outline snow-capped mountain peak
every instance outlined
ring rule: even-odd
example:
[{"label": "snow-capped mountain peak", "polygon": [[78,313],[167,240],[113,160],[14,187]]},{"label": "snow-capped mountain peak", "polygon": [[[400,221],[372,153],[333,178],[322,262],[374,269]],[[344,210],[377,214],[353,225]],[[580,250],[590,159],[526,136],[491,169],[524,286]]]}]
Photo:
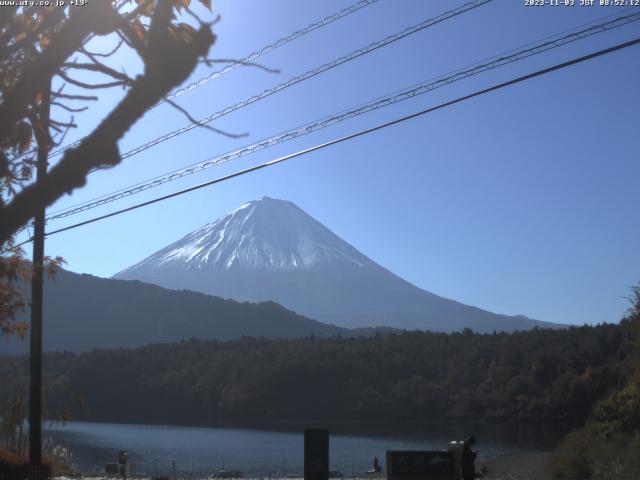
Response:
[{"label": "snow-capped mountain peak", "polygon": [[245,204],[214,221],[205,225],[128,269],[180,266],[187,269],[204,269],[227,270],[238,268],[275,270],[291,270],[306,269],[326,263],[347,261],[357,266],[363,266],[371,262],[351,246],[342,240],[291,202],[264,197]]},{"label": "snow-capped mountain peak", "polygon": [[143,281],[174,289],[187,289],[242,301],[275,301],[292,310],[312,318],[346,327],[367,327],[384,325],[389,327],[449,331],[470,328],[479,331],[526,329],[545,324],[523,317],[510,317],[496,314],[447,299],[416,287],[366,257],[291,202],[265,197],[245,204],[211,223],[205,225],[116,275],[117,279]]}]

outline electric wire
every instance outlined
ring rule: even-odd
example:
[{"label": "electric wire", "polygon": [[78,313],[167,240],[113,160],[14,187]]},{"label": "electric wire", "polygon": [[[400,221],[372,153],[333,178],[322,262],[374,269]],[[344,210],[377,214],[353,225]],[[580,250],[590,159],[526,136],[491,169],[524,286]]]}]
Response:
[{"label": "electric wire", "polygon": [[[206,124],[231,112],[244,107],[292,86],[357,58],[413,34],[490,2],[494,0],[474,0],[420,23],[406,28],[403,30],[346,55],[275,86],[224,109],[207,116],[195,123],[191,123],[178,129],[168,133],[124,153],[120,155],[121,160],[128,158],[188,131]],[[84,139],[80,139],[67,147],[55,152],[57,154],[75,146]],[[88,173],[93,173],[101,169],[95,168]],[[15,233],[21,233],[25,228],[21,228]],[[54,154],[50,153],[49,158]]]},{"label": "electric wire", "polygon": [[119,210],[45,233],[47,237],[137,209],[175,197],[265,168],[341,143],[372,133],[465,101],[492,92],[580,63],[636,45],[640,44],[640,36],[638,38],[548,67],[533,72],[466,95],[378,125],[343,136],[321,144],[286,155],[264,163],[251,167],[166,195]]},{"label": "electric wire", "polygon": [[175,90],[166,96],[169,100],[184,94],[238,67],[251,62],[257,58],[309,33],[332,23],[350,14],[375,3],[380,0],[362,0],[340,11],[308,26],[276,41],[250,54],[238,61],[227,66],[204,77],[199,80],[179,89]]},{"label": "electric wire", "polygon": [[64,218],[129,196],[200,171],[213,167],[269,147],[328,127],[351,118],[427,93],[435,89],[469,77],[567,44],[606,31],[640,20],[640,10],[634,13],[618,17],[612,20],[575,31],[563,36],[559,34],[534,42],[519,50],[515,49],[508,52],[454,71],[394,93],[375,99],[352,108],[278,134],[228,152],[191,165],[77,204],[53,212],[47,216],[47,221]]},{"label": "electric wire", "polygon": [[[283,82],[216,112],[202,118],[196,122],[187,124],[180,128],[162,135],[130,150],[120,155],[121,159],[126,159],[173,138],[218,119],[235,111],[271,96],[304,81],[308,80],[332,69],[393,43],[406,37],[486,4],[494,0],[474,0],[460,6],[405,29],[359,49]],[[92,172],[100,169],[96,168]]]},{"label": "electric wire", "polygon": [[[232,63],[184,87],[179,88],[173,91],[151,108],[152,109],[164,103],[166,99],[172,99],[182,95],[214,79],[232,71],[238,67],[243,66],[268,53],[293,41],[307,34],[324,27],[336,21],[373,4],[380,0],[361,0],[337,12],[311,24],[284,37],[249,54],[243,58]],[[49,158],[57,156],[63,153],[68,149],[73,148],[79,145],[85,137],[83,137],[62,148],[50,153]]]}]

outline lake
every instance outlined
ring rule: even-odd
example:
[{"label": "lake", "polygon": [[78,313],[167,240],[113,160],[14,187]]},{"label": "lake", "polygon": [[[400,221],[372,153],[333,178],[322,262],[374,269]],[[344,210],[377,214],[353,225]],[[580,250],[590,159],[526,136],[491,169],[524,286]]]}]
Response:
[{"label": "lake", "polygon": [[281,476],[303,472],[303,431],[305,427],[330,427],[330,469],[340,470],[346,477],[370,469],[374,455],[384,464],[386,449],[443,449],[450,440],[460,440],[471,433],[477,437],[480,460],[511,452],[548,450],[554,447],[569,427],[562,425],[504,425],[449,423],[410,424],[358,423],[321,424],[317,422],[301,423],[273,423],[251,428],[211,428],[70,422],[64,425],[48,426],[43,433],[50,443],[67,447],[71,450],[74,465],[84,473],[102,472],[106,463],[117,463],[117,451],[123,448],[128,451],[128,458],[137,473],[155,476],[171,475],[173,461],[178,477],[204,477],[221,469],[240,470],[247,474],[257,476]]}]

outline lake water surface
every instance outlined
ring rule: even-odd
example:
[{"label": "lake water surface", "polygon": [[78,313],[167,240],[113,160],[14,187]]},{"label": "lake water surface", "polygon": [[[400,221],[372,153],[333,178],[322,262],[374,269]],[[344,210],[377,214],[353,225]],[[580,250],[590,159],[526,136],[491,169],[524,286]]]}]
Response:
[{"label": "lake water surface", "polygon": [[560,425],[500,425],[448,423],[426,424],[343,423],[332,425],[313,423],[277,423],[251,428],[207,428],[71,422],[64,425],[55,425],[45,429],[45,434],[54,444],[66,446],[72,451],[74,465],[85,473],[103,471],[105,463],[117,462],[117,450],[125,448],[136,472],[154,476],[171,474],[174,460],[177,475],[184,477],[204,477],[221,469],[240,470],[249,475],[276,476],[295,474],[303,471],[303,431],[305,427],[330,427],[330,468],[341,471],[346,477],[369,469],[375,455],[384,465],[385,451],[391,449],[443,449],[450,440],[460,440],[470,433],[476,435],[480,459],[490,458],[501,454],[522,451],[548,450],[554,447],[568,428]]}]

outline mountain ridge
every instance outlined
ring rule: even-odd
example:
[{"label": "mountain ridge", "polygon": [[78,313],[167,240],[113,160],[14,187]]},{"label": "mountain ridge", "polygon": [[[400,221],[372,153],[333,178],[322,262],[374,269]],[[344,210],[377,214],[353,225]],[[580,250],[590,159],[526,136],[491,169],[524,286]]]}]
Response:
[{"label": "mountain ridge", "polygon": [[262,197],[248,203],[197,229],[112,277],[122,279],[135,279],[173,289],[187,289],[241,301],[257,301],[272,300],[307,317],[346,328],[386,327],[450,332],[467,328],[482,332],[523,330],[536,327],[555,327],[559,325],[531,319],[522,315],[511,316],[494,313],[445,298],[419,288],[396,275],[367,257],[290,201]]},{"label": "mountain ridge", "polygon": [[[176,342],[192,338],[218,340],[231,340],[247,336],[271,338],[300,338],[315,335],[320,337],[368,335],[372,332],[354,332],[306,318],[273,302],[243,303],[186,290],[171,290],[138,281],[128,281],[102,278],[59,269],[54,279],[46,279],[44,287],[44,301],[43,342],[45,351],[84,351],[100,348],[131,348],[147,344]],[[0,349],[3,353],[23,353],[28,350],[29,341],[21,341],[14,336],[1,336]],[[27,320],[27,315],[23,312],[16,319]]]}]

